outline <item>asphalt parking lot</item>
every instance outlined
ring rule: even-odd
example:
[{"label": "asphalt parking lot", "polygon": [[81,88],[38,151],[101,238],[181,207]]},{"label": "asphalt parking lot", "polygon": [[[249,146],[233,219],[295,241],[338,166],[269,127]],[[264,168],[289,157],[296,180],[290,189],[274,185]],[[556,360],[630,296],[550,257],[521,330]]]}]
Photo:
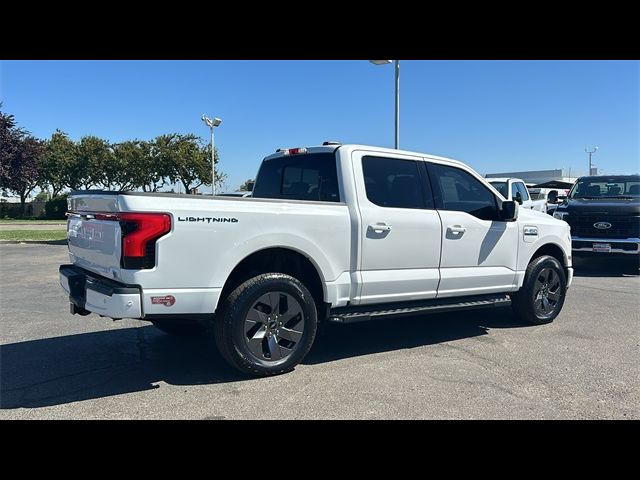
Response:
[{"label": "asphalt parking lot", "polygon": [[0,245],[0,419],[447,419],[640,419],[640,279],[637,266],[627,261],[576,261],[576,276],[560,317],[550,326],[525,326],[514,319],[509,308],[376,321],[345,326],[331,325],[323,330],[307,359],[291,373],[266,379],[247,379],[226,366],[205,338],[172,338],[143,321],[123,320],[115,322],[96,316],[69,316],[67,299],[58,284],[58,264],[67,262],[66,245]]}]

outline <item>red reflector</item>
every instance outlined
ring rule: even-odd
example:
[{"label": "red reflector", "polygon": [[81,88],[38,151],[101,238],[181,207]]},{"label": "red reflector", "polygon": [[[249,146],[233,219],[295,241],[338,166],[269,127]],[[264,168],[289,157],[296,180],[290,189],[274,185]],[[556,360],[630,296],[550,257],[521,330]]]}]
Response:
[{"label": "red reflector", "polygon": [[145,257],[147,243],[154,240],[167,233],[171,230],[171,218],[169,214],[151,213],[120,213],[118,215],[120,222],[125,222],[133,227],[132,230],[124,235],[122,248],[123,256],[128,257]]},{"label": "red reflector", "polygon": [[283,155],[289,155],[302,154],[307,153],[307,149],[305,148],[292,148],[290,149],[286,149],[282,151]]}]

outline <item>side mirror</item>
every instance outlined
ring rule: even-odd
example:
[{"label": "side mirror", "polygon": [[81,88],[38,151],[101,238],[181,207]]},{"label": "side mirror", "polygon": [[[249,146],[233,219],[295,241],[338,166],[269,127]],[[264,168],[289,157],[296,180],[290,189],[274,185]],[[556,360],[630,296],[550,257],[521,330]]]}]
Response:
[{"label": "side mirror", "polygon": [[558,192],[555,190],[553,190],[549,192],[548,197],[548,202],[554,204],[556,204],[558,201]]},{"label": "side mirror", "polygon": [[522,197],[520,192],[517,192],[514,200],[520,204],[524,203],[523,202]]},{"label": "side mirror", "polygon": [[502,221],[512,222],[516,220],[518,216],[518,203],[515,201],[503,201],[501,207],[501,217]]}]

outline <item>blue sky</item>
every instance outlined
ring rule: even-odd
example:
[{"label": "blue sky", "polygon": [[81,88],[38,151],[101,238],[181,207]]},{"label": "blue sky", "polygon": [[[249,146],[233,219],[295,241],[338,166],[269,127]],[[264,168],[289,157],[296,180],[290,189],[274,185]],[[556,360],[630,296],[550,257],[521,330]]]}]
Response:
[{"label": "blue sky", "polygon": [[[245,180],[254,177],[261,159],[279,147],[316,145],[327,139],[393,147],[393,66],[375,66],[363,60],[343,61],[2,61],[0,68],[0,97],[5,111],[14,114],[20,125],[42,138],[47,138],[59,127],[75,139],[90,133],[115,142],[131,138],[148,139],[168,132],[195,133],[208,140],[208,130],[199,118],[204,113],[224,119],[216,133],[216,144],[221,156],[219,168],[228,174],[227,189],[232,190]],[[401,61],[401,117],[400,148],[451,157],[464,161],[481,173],[571,167],[572,173],[585,174],[587,169],[585,146],[599,145],[593,163],[605,173],[635,173],[640,171],[640,61]]]}]

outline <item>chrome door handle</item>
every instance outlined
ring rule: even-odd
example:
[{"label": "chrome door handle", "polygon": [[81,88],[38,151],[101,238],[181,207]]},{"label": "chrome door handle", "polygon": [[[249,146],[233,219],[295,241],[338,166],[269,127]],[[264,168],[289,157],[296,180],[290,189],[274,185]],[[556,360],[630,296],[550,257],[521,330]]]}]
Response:
[{"label": "chrome door handle", "polygon": [[390,225],[382,224],[376,224],[374,225],[369,225],[369,229],[373,230],[375,232],[388,232],[392,229]]},{"label": "chrome door handle", "polygon": [[448,229],[451,233],[456,234],[461,234],[465,232],[466,232],[466,228],[462,226],[458,225],[454,225],[456,226],[449,226]]}]

